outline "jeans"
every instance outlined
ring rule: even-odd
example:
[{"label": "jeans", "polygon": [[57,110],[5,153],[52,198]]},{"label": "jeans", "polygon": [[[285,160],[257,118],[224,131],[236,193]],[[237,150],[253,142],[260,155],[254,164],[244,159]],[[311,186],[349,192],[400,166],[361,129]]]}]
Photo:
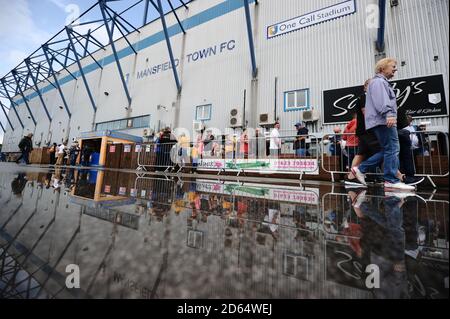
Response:
[{"label": "jeans", "polygon": [[400,152],[399,156],[400,162],[400,171],[409,177],[413,177],[415,174],[415,168],[414,164],[413,153],[411,147],[410,131],[403,129],[398,131],[398,135],[400,147]]},{"label": "jeans", "polygon": [[[395,196],[390,196],[383,198],[373,197],[371,201],[361,204],[361,210],[363,214],[377,224],[369,230],[373,234],[377,234],[384,237],[378,239],[383,241],[383,245],[378,245],[380,250],[379,253],[393,261],[400,261],[404,259],[405,241],[405,232],[403,226],[403,212],[401,208],[401,199]],[[384,209],[379,209],[384,205]]]},{"label": "jeans", "polygon": [[281,152],[281,150],[279,149],[270,149],[270,155],[271,157],[275,157],[278,158],[280,156]]},{"label": "jeans", "polygon": [[26,165],[30,164],[29,161],[29,152],[27,151],[21,151],[21,156],[15,161],[18,163],[19,163],[21,159],[25,162]]},{"label": "jeans", "polygon": [[76,165],[76,161],[78,156],[77,154],[71,154],[70,157],[70,164],[71,166],[75,166]]},{"label": "jeans", "polygon": [[298,148],[300,149],[296,149],[296,156],[300,156],[302,157],[306,156],[306,148]]},{"label": "jeans", "polygon": [[347,155],[344,155],[343,158],[344,166],[344,170],[347,171],[351,169],[353,160],[357,151],[357,146],[349,146],[345,148],[346,152]]},{"label": "jeans", "polygon": [[385,182],[394,183],[398,183],[400,180],[396,177],[399,166],[399,156],[400,148],[397,128],[393,127],[389,128],[383,124],[372,129],[381,147],[381,151],[366,160],[359,166],[359,170],[364,174],[370,171],[370,170],[379,166],[384,162],[384,178]]}]

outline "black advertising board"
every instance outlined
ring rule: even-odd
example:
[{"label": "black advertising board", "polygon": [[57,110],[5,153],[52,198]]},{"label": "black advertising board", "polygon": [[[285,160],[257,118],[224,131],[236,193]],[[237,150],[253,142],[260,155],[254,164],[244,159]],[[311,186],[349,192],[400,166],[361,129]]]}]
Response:
[{"label": "black advertising board", "polygon": [[[395,81],[391,81],[392,85],[397,96],[398,108],[406,108],[406,114],[415,117],[443,116],[448,114],[447,110],[445,92],[443,79],[443,75],[429,76],[405,79]],[[363,93],[363,85],[359,86],[323,91],[324,120],[324,124],[331,123],[338,123],[350,121],[352,117],[352,111],[355,106],[357,98]]]}]

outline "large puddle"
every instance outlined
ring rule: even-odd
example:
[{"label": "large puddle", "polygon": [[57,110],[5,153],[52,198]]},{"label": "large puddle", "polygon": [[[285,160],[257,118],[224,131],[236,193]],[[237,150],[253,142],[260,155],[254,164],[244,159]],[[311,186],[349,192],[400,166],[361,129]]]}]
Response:
[{"label": "large puddle", "polygon": [[366,191],[322,184],[311,186],[294,186],[211,180],[198,177],[180,179],[109,171],[61,170],[15,172],[2,168],[0,174],[0,297],[5,298],[448,298],[449,258],[448,254],[449,208],[447,192],[417,192],[420,196],[386,193],[380,188],[370,188]]}]

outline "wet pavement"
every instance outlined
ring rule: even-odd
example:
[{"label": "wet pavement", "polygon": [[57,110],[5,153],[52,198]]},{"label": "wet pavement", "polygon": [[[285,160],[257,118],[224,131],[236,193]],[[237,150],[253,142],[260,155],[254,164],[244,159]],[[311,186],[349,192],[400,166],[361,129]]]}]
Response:
[{"label": "wet pavement", "polygon": [[[276,185],[208,179],[198,176],[180,178],[107,171],[64,169],[23,169],[18,166],[0,166],[0,297],[5,298],[408,298],[448,298],[449,257],[448,253],[449,213],[448,190],[418,191],[419,196],[403,196],[372,187],[365,192],[359,189],[346,189],[338,184],[294,185]],[[80,288],[67,289],[66,278],[73,273],[69,265],[79,266]]]}]

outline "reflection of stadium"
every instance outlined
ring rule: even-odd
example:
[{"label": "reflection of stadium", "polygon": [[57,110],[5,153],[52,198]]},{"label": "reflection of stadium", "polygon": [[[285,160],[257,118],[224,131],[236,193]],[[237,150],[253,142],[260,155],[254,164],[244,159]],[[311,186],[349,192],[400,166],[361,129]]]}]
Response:
[{"label": "reflection of stadium", "polygon": [[[11,283],[10,265],[29,274],[30,285],[29,296],[35,295],[31,288],[42,289],[40,296],[73,297],[64,287],[60,279],[65,273],[65,265],[77,263],[83,271],[84,289],[79,293],[94,297],[164,298],[169,297],[184,297],[187,290],[196,294],[191,296],[230,297],[276,297],[371,298],[373,293],[364,286],[365,266],[375,261],[380,262],[382,274],[387,272],[385,266],[399,258],[405,262],[406,272],[402,283],[409,282],[416,287],[412,293],[415,297],[424,297],[439,291],[438,297],[449,295],[441,286],[443,274],[448,273],[448,202],[433,199],[423,202],[408,198],[402,206],[403,218],[400,222],[404,233],[404,237],[395,237],[395,229],[381,219],[386,209],[385,196],[366,194],[366,204],[377,208],[377,212],[368,214],[362,205],[365,217],[360,217],[353,207],[346,192],[336,193],[322,186],[315,191],[319,199],[316,204],[275,200],[262,191],[231,188],[231,193],[220,193],[213,181],[181,181],[138,177],[134,175],[105,171],[99,194],[87,196],[85,201],[75,202],[71,193],[43,187],[47,174],[29,174],[21,197],[3,192],[0,202],[4,214],[0,215],[0,244],[1,258],[13,262],[0,270],[0,280]],[[63,171],[61,175],[64,186],[78,194],[79,182],[85,183],[90,177],[74,171],[73,186],[65,183],[65,177],[72,175]],[[131,198],[132,202],[118,201],[121,205],[108,205],[108,201],[102,201],[95,207],[89,204],[95,197],[104,198],[109,196]],[[19,292],[10,287],[2,292],[7,297]],[[324,224],[327,219],[335,224],[333,231]],[[424,292],[419,289],[420,285],[431,287]],[[120,190],[124,186],[126,195],[117,195]],[[22,200],[31,197],[31,204]]]}]

